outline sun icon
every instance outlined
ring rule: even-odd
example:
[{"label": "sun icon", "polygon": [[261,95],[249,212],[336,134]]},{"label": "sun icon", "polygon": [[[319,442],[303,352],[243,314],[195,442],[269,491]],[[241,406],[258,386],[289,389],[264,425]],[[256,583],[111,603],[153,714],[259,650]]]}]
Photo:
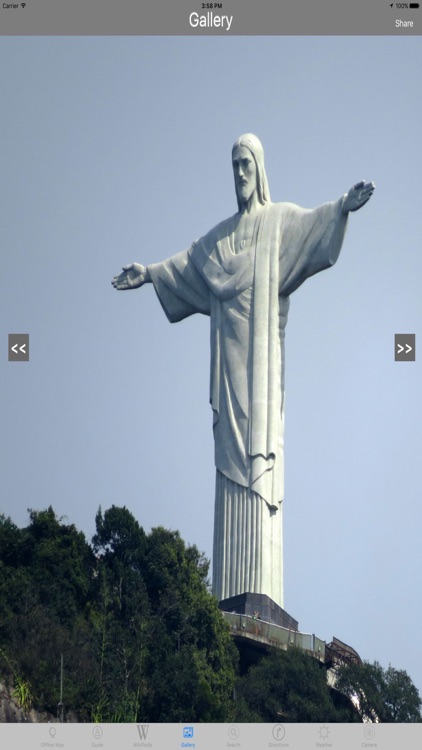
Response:
[{"label": "sun icon", "polygon": [[320,727],[319,732],[320,739],[325,740],[327,740],[329,736],[330,732],[328,726],[324,725]]}]

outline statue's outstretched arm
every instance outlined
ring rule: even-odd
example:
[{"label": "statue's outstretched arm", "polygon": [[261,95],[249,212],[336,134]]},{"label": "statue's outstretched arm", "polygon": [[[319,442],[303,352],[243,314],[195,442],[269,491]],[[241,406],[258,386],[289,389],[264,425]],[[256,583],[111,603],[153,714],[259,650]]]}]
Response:
[{"label": "statue's outstretched arm", "polygon": [[363,180],[354,185],[349,191],[345,199],[343,206],[343,213],[346,214],[360,209],[371,197],[375,189],[375,184],[372,182],[367,182]]},{"label": "statue's outstretched arm", "polygon": [[114,276],[111,283],[115,289],[120,290],[136,289],[142,286],[143,284],[152,282],[149,272],[147,267],[137,263],[133,263],[124,267],[119,275]]}]

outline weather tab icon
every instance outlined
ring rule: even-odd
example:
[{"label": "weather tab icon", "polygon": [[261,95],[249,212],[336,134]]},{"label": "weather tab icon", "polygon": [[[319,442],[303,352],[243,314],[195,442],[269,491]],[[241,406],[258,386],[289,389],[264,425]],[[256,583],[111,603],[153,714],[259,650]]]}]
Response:
[{"label": "weather tab icon", "polygon": [[328,726],[327,725],[323,725],[319,728],[318,732],[320,740],[328,740],[330,735],[330,730]]}]

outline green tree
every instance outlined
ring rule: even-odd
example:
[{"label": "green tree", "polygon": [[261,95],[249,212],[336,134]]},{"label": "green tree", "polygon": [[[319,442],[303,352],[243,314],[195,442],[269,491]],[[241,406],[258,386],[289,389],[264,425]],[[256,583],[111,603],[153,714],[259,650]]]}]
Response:
[{"label": "green tree", "polygon": [[95,664],[92,659],[92,630],[87,623],[85,609],[91,595],[94,555],[84,536],[72,525],[64,525],[50,507],[43,511],[30,511],[30,522],[27,528],[19,529],[8,519],[0,516],[0,665],[4,674],[13,681],[21,699],[23,686],[27,686],[35,707],[55,713],[60,693],[60,659],[64,655],[66,698],[69,705],[83,713],[83,702],[79,700],[81,683],[88,673],[95,674]]},{"label": "green tree", "polygon": [[292,648],[285,651],[275,649],[267,656],[263,657],[259,663],[252,666],[246,674],[239,679],[237,684],[236,717],[237,721],[270,722],[312,722],[345,721],[353,720],[353,716],[348,710],[340,710],[335,707],[327,683],[325,668],[309,655],[298,649]]},{"label": "green tree", "polygon": [[96,558],[96,600],[91,616],[97,636],[97,656],[100,666],[100,677],[96,699],[92,707],[92,720],[125,721],[135,721],[139,711],[139,707],[145,688],[145,677],[143,667],[147,623],[149,614],[149,603],[142,574],[142,566],[146,543],[146,534],[128,509],[114,506],[104,512],[100,508],[96,516],[96,531],[92,543]]},{"label": "green tree", "polygon": [[374,663],[365,662],[359,665],[345,665],[338,670],[337,688],[356,702],[358,712],[362,720],[366,720],[386,722],[418,722],[422,721],[421,712],[421,699],[417,689],[407,673],[403,670],[394,669],[391,665],[385,670],[376,660]]},{"label": "green tree", "polygon": [[45,511],[30,510],[30,524],[27,530],[32,542],[32,554],[28,561],[32,568],[32,579],[38,591],[40,601],[61,623],[71,626],[81,607],[85,605],[92,582],[92,573],[94,558],[92,551],[83,534],[77,531],[74,525],[65,525],[58,519],[51,506]]},{"label": "green tree", "polygon": [[97,606],[93,614],[98,640],[98,651],[101,664],[101,687],[94,713],[105,720],[192,721],[223,721],[230,716],[232,691],[234,683],[236,654],[216,601],[207,590],[208,563],[194,546],[186,546],[178,533],[159,528],[146,535],[128,509],[114,506],[104,512],[98,510],[93,545],[97,558]]}]

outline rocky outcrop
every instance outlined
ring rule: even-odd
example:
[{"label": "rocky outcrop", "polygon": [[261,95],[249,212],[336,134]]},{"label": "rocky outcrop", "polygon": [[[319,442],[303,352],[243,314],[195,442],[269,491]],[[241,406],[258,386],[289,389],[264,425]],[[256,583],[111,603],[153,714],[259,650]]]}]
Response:
[{"label": "rocky outcrop", "polygon": [[0,723],[30,723],[53,722],[57,721],[52,715],[46,712],[39,712],[32,708],[28,710],[24,710],[19,704],[13,693],[14,689],[13,685],[8,684],[4,681],[0,681]]},{"label": "rocky outcrop", "polygon": [[19,707],[16,701],[12,696],[10,688],[3,682],[0,682],[0,723],[20,723],[29,721],[23,709]]}]

